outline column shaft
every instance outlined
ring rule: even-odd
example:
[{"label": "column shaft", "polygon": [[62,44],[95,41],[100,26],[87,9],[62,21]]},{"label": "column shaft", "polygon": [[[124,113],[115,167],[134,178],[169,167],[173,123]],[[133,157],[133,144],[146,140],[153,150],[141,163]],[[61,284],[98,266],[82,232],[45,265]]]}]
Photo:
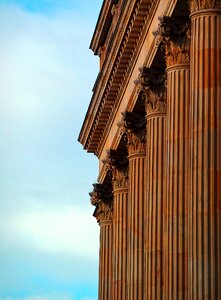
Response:
[{"label": "column shaft", "polygon": [[99,292],[98,299],[101,300],[113,300],[112,293],[112,267],[113,263],[112,259],[113,249],[113,228],[112,221],[105,221],[100,224],[100,244],[99,265]]},{"label": "column shaft", "polygon": [[168,266],[167,287],[168,299],[187,299],[188,249],[188,238],[187,234],[188,230],[188,180],[189,158],[189,101],[190,77],[189,64],[183,65],[174,66],[167,69],[168,77],[167,95],[168,107],[168,127],[167,142],[168,160],[167,197],[168,201],[167,212],[167,260]]},{"label": "column shaft", "polygon": [[190,24],[189,19],[178,17],[171,17],[165,16],[160,19],[159,29],[156,33],[160,35],[162,41],[165,49],[167,69],[167,166],[167,212],[165,241],[166,257],[165,261],[166,265],[166,292],[165,299],[172,300],[187,299],[188,293],[187,285],[188,281],[188,222],[188,183],[189,161],[189,120],[190,76]]},{"label": "column shaft", "polygon": [[145,220],[144,211],[144,207],[146,199],[146,175],[146,157],[145,153],[137,153],[135,154],[129,155],[129,204],[130,210],[129,239],[129,258],[128,256],[129,269],[128,286],[129,300],[144,300],[144,286],[145,282],[144,275],[144,218]]},{"label": "column shaft", "polygon": [[127,254],[128,228],[128,165],[127,152],[125,148],[120,150],[116,150],[110,149],[107,153],[107,157],[104,161],[105,163],[106,169],[110,171],[112,175],[113,195],[114,195],[113,206],[113,276],[112,280],[113,284],[113,300],[127,300],[127,271],[128,267]]},{"label": "column shaft", "polygon": [[123,189],[118,189],[114,191],[113,221],[114,235],[114,244],[113,253],[114,261],[113,288],[113,292],[114,300],[127,300],[127,271],[128,267],[127,258],[127,251],[128,229],[128,188]]},{"label": "column shaft", "polygon": [[166,132],[166,123],[165,116],[154,116],[147,119],[147,192],[148,190],[147,199],[148,199],[147,206],[147,219],[146,223],[148,228],[146,237],[147,241],[146,245],[147,259],[147,279],[148,283],[147,288],[147,297],[144,299],[152,299],[159,300],[163,298],[163,293],[165,281],[164,274],[164,248],[163,241],[165,229],[166,201],[165,154],[166,153],[165,149],[166,143],[165,144]]},{"label": "column shaft", "polygon": [[129,170],[128,207],[129,208],[128,215],[129,222],[128,231],[128,300],[143,300],[146,281],[144,277],[144,236],[145,238],[144,229],[144,222],[146,218],[144,211],[144,208],[146,200],[146,126],[145,113],[125,112],[123,116],[124,127],[126,131],[129,166]]},{"label": "column shaft", "polygon": [[220,158],[221,150],[221,1],[202,1],[201,3],[196,1],[191,1],[191,8],[193,13],[191,16],[192,24],[191,47],[191,119],[190,127],[191,141],[191,172],[190,176],[191,184],[190,203],[189,210],[190,214],[189,239],[189,287],[189,297],[192,299],[202,299],[209,300],[221,299],[221,162]]},{"label": "column shaft", "polygon": [[100,241],[99,264],[99,281],[98,296],[98,300],[113,300],[112,290],[113,272],[113,210],[113,203],[112,186],[109,184],[103,184],[97,183],[93,185],[93,192],[89,193],[91,197],[91,204],[96,207],[93,215],[97,220],[100,226]]},{"label": "column shaft", "polygon": [[167,108],[166,95],[166,76],[164,70],[161,69],[144,67],[139,69],[140,73],[138,78],[135,82],[139,96],[145,102],[146,118],[146,160],[147,176],[146,180],[147,188],[147,200],[144,204],[144,214],[145,256],[144,264],[145,266],[144,299],[153,299],[158,300],[162,299],[165,292],[165,257],[164,240],[166,209],[166,153],[166,112]]}]

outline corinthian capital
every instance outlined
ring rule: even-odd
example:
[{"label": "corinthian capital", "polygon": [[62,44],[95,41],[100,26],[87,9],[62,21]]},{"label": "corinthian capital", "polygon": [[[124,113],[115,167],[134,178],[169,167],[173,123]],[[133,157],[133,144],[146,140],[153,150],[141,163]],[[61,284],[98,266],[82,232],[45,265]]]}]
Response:
[{"label": "corinthian capital", "polygon": [[122,120],[126,135],[127,139],[127,145],[129,156],[130,154],[141,153],[145,153],[146,149],[146,123],[145,114],[138,113],[132,112],[125,112],[121,114],[123,116]]},{"label": "corinthian capital", "polygon": [[127,156],[119,151],[111,149],[107,152],[107,157],[103,162],[108,166],[112,173],[112,177],[113,187],[114,190],[122,188],[127,188],[128,186],[128,161]]},{"label": "corinthian capital", "polygon": [[158,25],[158,29],[153,33],[158,42],[158,45],[162,43],[165,50],[167,67],[169,67],[178,64],[185,64],[190,62],[190,21],[186,19],[164,16],[159,18],[160,24]]},{"label": "corinthian capital", "polygon": [[140,73],[138,79],[134,82],[137,87],[137,91],[145,102],[146,112],[147,116],[154,114],[165,113],[166,113],[167,104],[166,99],[166,74],[160,70],[156,68],[148,68],[144,67],[139,69]]},{"label": "corinthian capital", "polygon": [[191,13],[195,12],[199,10],[208,9],[221,9],[221,0],[189,0],[190,9]]},{"label": "corinthian capital", "polygon": [[96,207],[93,215],[97,220],[98,224],[104,221],[108,221],[112,220],[113,204],[113,199],[112,190],[110,185],[100,184],[96,183],[98,184],[93,184],[93,191],[89,194],[91,198],[91,204],[95,206]]}]

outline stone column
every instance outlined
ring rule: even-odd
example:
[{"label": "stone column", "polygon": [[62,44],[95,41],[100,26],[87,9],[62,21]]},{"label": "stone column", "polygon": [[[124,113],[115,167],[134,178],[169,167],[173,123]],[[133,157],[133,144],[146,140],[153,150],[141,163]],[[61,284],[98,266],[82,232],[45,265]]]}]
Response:
[{"label": "stone column", "polygon": [[189,295],[190,299],[201,299],[210,300],[221,299],[221,158],[221,46],[221,0],[204,0],[200,1],[192,0],[190,2],[192,35],[191,33],[191,120],[190,124],[191,146],[191,172],[190,177],[191,183],[191,187],[189,211],[190,215],[189,237]]},{"label": "stone column", "polygon": [[144,285],[145,281],[144,274],[144,222],[145,218],[144,211],[144,207],[146,199],[146,133],[145,126],[146,128],[145,114],[143,115],[130,112],[127,112],[123,114],[124,125],[126,129],[128,146],[129,172],[129,204],[129,217],[130,221],[128,229],[129,240],[128,251],[128,262],[129,266],[128,271],[128,300],[144,300]]},{"label": "stone column", "polygon": [[113,202],[112,191],[111,186],[103,184],[94,184],[94,189],[92,193],[90,193],[92,205],[96,206],[94,213],[94,216],[97,220],[100,226],[100,241],[99,264],[99,285],[98,300],[113,300],[112,291],[113,262],[113,256],[112,258],[113,250],[113,223],[112,219],[113,211]]},{"label": "stone column", "polygon": [[139,77],[135,82],[138,88],[138,92],[145,102],[147,126],[147,184],[147,202],[145,216],[146,214],[145,227],[145,271],[147,282],[145,285],[145,294],[144,299],[153,299],[158,300],[163,299],[163,295],[165,294],[165,263],[164,242],[166,211],[166,111],[167,107],[166,100],[166,90],[165,81],[166,77],[164,71],[152,68],[141,68],[140,71]]},{"label": "stone column", "polygon": [[127,255],[128,228],[128,162],[127,155],[119,151],[113,150],[109,150],[106,163],[109,165],[109,169],[112,171],[113,193],[114,197],[113,206],[113,300],[127,300],[127,272],[128,268]]},{"label": "stone column", "polygon": [[166,276],[166,299],[187,299],[188,293],[188,203],[189,199],[188,194],[189,151],[189,127],[190,85],[190,23],[187,19],[168,17],[161,17],[158,33],[165,49],[167,70],[167,161],[167,228],[166,232],[167,250],[167,268],[168,272]]}]

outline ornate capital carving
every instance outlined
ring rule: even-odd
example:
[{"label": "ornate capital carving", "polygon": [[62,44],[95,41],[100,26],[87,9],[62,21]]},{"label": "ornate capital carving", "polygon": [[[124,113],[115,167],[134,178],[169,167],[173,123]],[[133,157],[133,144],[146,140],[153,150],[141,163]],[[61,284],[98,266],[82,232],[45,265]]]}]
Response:
[{"label": "ornate capital carving", "polygon": [[125,112],[123,113],[122,114],[123,118],[122,119],[122,124],[125,130],[127,141],[127,145],[129,156],[130,154],[141,153],[145,153],[146,151],[146,121],[145,114],[138,113],[132,112]]},{"label": "ornate capital carving", "polygon": [[193,13],[199,10],[208,9],[221,9],[221,0],[189,0],[190,9],[191,13]]},{"label": "ornate capital carving", "polygon": [[103,161],[112,173],[112,177],[113,187],[114,190],[122,188],[127,188],[128,186],[128,160],[126,155],[118,151],[111,149],[107,152],[107,158]]},{"label": "ornate capital carving", "polygon": [[138,79],[134,82],[137,87],[137,91],[145,102],[146,113],[147,115],[148,116],[153,114],[166,113],[167,106],[166,95],[166,74],[160,70],[155,68],[151,68],[141,67],[143,68],[139,68],[140,73]]},{"label": "ornate capital carving", "polygon": [[97,184],[93,184],[93,191],[89,194],[91,198],[91,204],[95,206],[96,207],[93,215],[97,220],[98,223],[105,221],[109,221],[112,220],[113,208],[113,198],[111,185],[100,184],[96,183]]},{"label": "ornate capital carving", "polygon": [[157,41],[158,45],[162,43],[165,50],[167,67],[169,67],[178,64],[185,64],[190,62],[190,21],[186,19],[164,16],[159,18],[160,24],[158,25],[158,29],[153,33]]}]

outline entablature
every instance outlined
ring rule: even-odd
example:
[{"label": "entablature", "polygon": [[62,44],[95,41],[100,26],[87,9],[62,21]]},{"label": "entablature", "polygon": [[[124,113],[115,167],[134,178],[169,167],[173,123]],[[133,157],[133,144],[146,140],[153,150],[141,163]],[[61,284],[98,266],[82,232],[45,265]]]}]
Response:
[{"label": "entablature", "polygon": [[136,102],[134,79],[137,79],[139,67],[145,66],[150,67],[156,56],[157,50],[152,32],[157,29],[159,22],[158,17],[163,15],[170,16],[178,9],[179,13],[181,12],[179,5],[183,3],[180,1],[169,0],[165,1],[161,0],[143,0],[129,1],[121,0],[121,15],[118,20],[115,33],[113,46],[110,48],[96,82],[93,91],[93,95],[78,139],[87,151],[95,154],[102,161],[105,150],[109,148],[116,133],[117,129],[116,123],[120,113],[126,109],[131,112]]},{"label": "entablature", "polygon": [[124,78],[125,78],[127,71],[139,40],[140,34],[143,28],[151,7],[151,3],[157,4],[155,3],[159,1],[144,0],[127,1],[123,0],[121,8],[121,16],[118,21],[115,32],[114,41],[109,49],[109,53],[107,54],[94,89],[93,94],[82,129],[79,136],[79,140],[87,151],[99,156],[99,151],[98,147],[102,138],[104,130],[108,121]]}]

